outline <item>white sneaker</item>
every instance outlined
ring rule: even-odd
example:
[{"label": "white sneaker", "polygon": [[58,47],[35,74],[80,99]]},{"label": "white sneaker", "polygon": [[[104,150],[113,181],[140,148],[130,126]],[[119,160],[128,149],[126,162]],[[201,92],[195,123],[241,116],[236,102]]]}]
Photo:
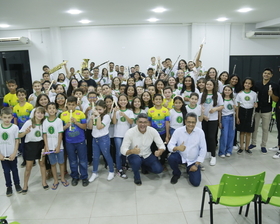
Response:
[{"label": "white sneaker", "polygon": [[233,145],[233,150],[238,150],[239,148],[236,144],[234,147]]},{"label": "white sneaker", "polygon": [[109,172],[107,179],[109,181],[113,179],[114,179],[114,172]]},{"label": "white sneaker", "polygon": [[228,153],[227,152],[226,157],[230,157],[231,155],[232,154]]},{"label": "white sneaker", "polygon": [[92,173],[91,178],[90,176],[89,182],[93,182],[98,176],[98,174],[96,173]]},{"label": "white sneaker", "polygon": [[216,157],[211,157],[210,164],[212,166],[214,166],[216,163]]},{"label": "white sneaker", "polygon": [[280,151],[276,152],[276,154],[272,157],[275,159],[279,159],[280,157]]},{"label": "white sneaker", "polygon": [[221,158],[225,158],[225,155],[220,155]]},{"label": "white sneaker", "polygon": [[268,148],[268,150],[273,151],[278,151],[279,150],[278,146],[275,146],[271,148]]}]

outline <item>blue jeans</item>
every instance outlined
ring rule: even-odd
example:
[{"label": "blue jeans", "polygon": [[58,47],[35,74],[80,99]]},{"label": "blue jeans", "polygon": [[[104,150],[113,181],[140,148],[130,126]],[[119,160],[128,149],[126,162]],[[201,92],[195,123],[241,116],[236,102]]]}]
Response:
[{"label": "blue jeans", "polygon": [[126,157],[122,155],[121,154],[120,150],[123,140],[124,139],[120,137],[116,137],[114,138],[116,153],[116,166],[117,170],[123,169],[122,168],[122,166],[124,166],[126,162]]},{"label": "blue jeans", "polygon": [[163,168],[158,159],[154,154],[152,154],[148,157],[144,159],[145,158],[138,156],[140,155],[132,154],[127,157],[128,159],[128,161],[134,173],[134,179],[136,180],[140,180],[140,175],[139,171],[140,167],[150,172],[158,174],[162,172],[163,170]]},{"label": "blue jeans", "polygon": [[[173,175],[176,176],[180,177],[181,176],[181,172],[178,166],[178,164],[182,164],[182,160],[181,156],[179,152],[173,152],[175,153],[171,153],[168,159],[168,162],[170,166],[173,171]],[[192,185],[197,187],[198,186],[200,185],[201,180],[201,176],[200,165],[197,170],[198,171],[189,171],[190,169],[194,164],[190,164],[188,167],[188,164],[186,164],[187,172],[189,175],[189,180]]]},{"label": "blue jeans", "polygon": [[102,153],[106,160],[108,164],[110,173],[111,172],[114,172],[113,160],[110,154],[110,138],[108,134],[107,135],[97,138],[93,138],[92,146],[93,148],[93,173],[97,173],[98,169],[100,153],[102,152]]},{"label": "blue jeans", "polygon": [[170,136],[171,137],[176,129],[170,127],[170,132],[169,130]]},{"label": "blue jeans", "polygon": [[226,116],[222,116],[222,126],[220,138],[219,145],[219,156],[227,154],[227,153],[232,154],[233,144],[235,133],[235,132],[233,124],[234,120],[233,116],[235,115],[230,115]]},{"label": "blue jeans", "polygon": [[6,187],[12,187],[12,183],[11,176],[10,172],[12,172],[13,177],[14,185],[19,185],[20,183],[19,174],[18,176],[17,161],[17,157],[14,157],[16,158],[12,161],[8,161],[8,160],[1,161],[2,167],[4,172],[4,176],[6,181]]},{"label": "blue jeans", "polygon": [[[66,148],[68,156],[71,172],[70,176],[73,178],[78,179],[86,179],[88,178],[87,167],[87,148],[84,140],[83,142],[77,143],[70,143],[66,142]],[[79,175],[78,167],[79,166],[80,173]]]}]

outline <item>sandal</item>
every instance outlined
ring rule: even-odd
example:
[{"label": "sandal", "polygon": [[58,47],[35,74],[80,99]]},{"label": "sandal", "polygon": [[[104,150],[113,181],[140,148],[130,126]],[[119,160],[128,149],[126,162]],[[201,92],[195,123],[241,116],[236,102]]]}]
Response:
[{"label": "sandal", "polygon": [[53,187],[50,189],[55,190],[58,188],[59,182],[57,184],[53,184]]},{"label": "sandal", "polygon": [[45,186],[43,186],[44,191],[45,190],[48,190],[49,188],[49,186],[47,185]]},{"label": "sandal", "polygon": [[65,182],[61,181],[61,183],[62,183],[64,187],[68,187],[69,185],[68,181],[66,179]]}]

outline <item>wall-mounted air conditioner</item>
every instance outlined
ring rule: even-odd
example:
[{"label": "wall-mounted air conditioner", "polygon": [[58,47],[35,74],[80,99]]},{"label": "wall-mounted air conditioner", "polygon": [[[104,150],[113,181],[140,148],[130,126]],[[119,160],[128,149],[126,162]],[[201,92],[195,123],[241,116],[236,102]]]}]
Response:
[{"label": "wall-mounted air conditioner", "polygon": [[9,45],[18,44],[16,45],[21,44],[28,44],[29,42],[29,38],[25,37],[7,37],[3,38],[0,38],[0,44],[3,45]]},{"label": "wall-mounted air conditioner", "polygon": [[247,39],[248,38],[263,39],[277,38],[280,38],[280,31],[250,31],[246,32],[246,34]]}]

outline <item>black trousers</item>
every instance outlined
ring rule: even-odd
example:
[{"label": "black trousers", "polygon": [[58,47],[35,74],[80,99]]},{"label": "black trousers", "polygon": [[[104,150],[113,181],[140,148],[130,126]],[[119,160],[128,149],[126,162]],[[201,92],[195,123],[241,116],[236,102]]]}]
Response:
[{"label": "black trousers", "polygon": [[212,121],[204,121],[203,119],[202,124],[202,128],[205,134],[205,136],[207,147],[207,151],[210,152],[211,152],[211,156],[215,157],[216,155],[216,145],[217,133],[216,131],[218,127],[218,120]]},{"label": "black trousers", "polygon": [[[169,153],[168,148],[167,150],[167,145],[165,145],[165,150],[160,157],[160,161],[161,165],[164,165],[165,162]],[[158,150],[158,148],[157,146],[154,141],[151,146],[151,150],[154,155],[156,153],[154,152]],[[164,142],[165,142],[166,134],[167,133],[160,135],[160,136],[163,141]]]}]

